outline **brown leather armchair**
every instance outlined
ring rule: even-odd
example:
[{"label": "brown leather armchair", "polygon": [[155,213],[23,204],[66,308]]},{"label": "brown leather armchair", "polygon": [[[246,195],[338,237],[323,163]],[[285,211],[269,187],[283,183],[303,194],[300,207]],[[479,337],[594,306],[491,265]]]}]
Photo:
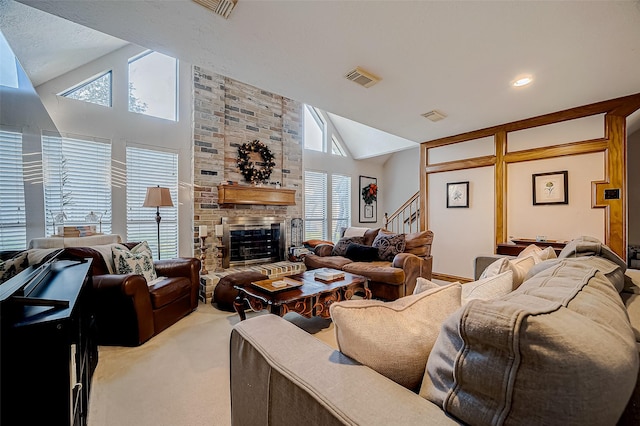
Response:
[{"label": "brown leather armchair", "polygon": [[[65,257],[76,258],[92,258],[92,307],[95,314],[98,339],[98,344],[107,345],[138,346],[170,326],[196,309],[198,302],[200,260],[193,258],[183,258],[155,261],[154,265],[158,276],[168,277],[150,287],[143,276],[134,274],[111,275],[101,254],[90,247],[67,247],[64,252]],[[130,249],[138,243],[125,243]]]}]

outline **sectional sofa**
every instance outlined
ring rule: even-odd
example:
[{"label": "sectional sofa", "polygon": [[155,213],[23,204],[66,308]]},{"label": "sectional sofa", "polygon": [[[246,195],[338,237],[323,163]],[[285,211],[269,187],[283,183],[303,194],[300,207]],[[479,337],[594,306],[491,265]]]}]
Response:
[{"label": "sectional sofa", "polygon": [[[590,238],[579,238],[568,244],[558,258],[540,262],[530,269],[521,285],[499,297],[472,298],[464,286],[477,290],[481,281],[462,285],[455,283],[407,297],[387,305],[379,301],[349,301],[332,304],[332,316],[345,307],[355,311],[353,324],[334,322],[341,351],[335,350],[285,320],[272,315],[253,318],[235,325],[231,337],[231,392],[233,425],[299,424],[330,425],[346,424],[373,425],[440,425],[459,424],[482,425],[635,425],[640,424],[640,387],[638,383],[640,336],[640,271],[625,271],[627,265],[604,245]],[[395,322],[394,317],[414,312],[419,303],[434,303],[432,309],[440,310],[443,305],[436,299],[446,294],[459,298],[466,293],[468,300],[442,319],[435,318],[435,341],[424,356],[426,363],[412,367],[422,380],[416,388],[408,389],[386,367],[403,368],[408,362],[402,348],[415,344],[405,339],[419,323],[418,315]],[[379,362],[386,346],[393,349],[383,365],[370,364],[365,355],[359,362],[343,352],[355,344],[345,340],[347,327],[366,328],[368,323],[374,324],[385,314],[385,341],[379,342],[379,333],[372,331],[363,351]],[[375,314],[366,319],[364,303],[374,304]],[[511,270],[499,275],[509,277]]]}]

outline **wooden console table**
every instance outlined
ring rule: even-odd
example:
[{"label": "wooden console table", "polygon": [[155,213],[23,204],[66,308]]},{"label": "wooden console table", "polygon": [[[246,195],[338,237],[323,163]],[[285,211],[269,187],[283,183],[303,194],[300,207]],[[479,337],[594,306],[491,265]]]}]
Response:
[{"label": "wooden console table", "polygon": [[512,239],[514,244],[506,243],[501,243],[497,245],[496,253],[502,255],[507,255],[516,256],[529,245],[534,244],[540,247],[546,247],[550,246],[554,248],[556,255],[560,253],[567,243],[566,241],[549,240],[545,241],[537,241],[534,239]]}]

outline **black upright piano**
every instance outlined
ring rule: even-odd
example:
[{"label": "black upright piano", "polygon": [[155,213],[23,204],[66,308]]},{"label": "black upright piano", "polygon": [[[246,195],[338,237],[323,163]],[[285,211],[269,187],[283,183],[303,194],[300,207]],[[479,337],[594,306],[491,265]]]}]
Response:
[{"label": "black upright piano", "polygon": [[73,260],[61,260],[55,256],[38,267],[30,267],[0,286],[0,425],[86,425],[91,379],[98,360],[98,351],[94,336],[94,320],[89,308],[90,304],[91,278],[90,273],[91,259]]}]

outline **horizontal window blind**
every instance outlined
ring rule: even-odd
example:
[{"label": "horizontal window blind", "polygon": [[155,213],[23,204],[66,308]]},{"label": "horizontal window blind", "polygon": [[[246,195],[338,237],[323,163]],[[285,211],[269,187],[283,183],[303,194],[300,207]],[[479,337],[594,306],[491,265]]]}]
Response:
[{"label": "horizontal window blind", "polygon": [[143,206],[147,188],[157,186],[169,188],[174,207],[159,207],[161,219],[160,226],[160,259],[176,258],[178,254],[178,154],[130,146],[128,146],[126,152],[127,184],[127,241],[147,241],[153,252],[155,258],[158,254],[158,232],[155,209]]},{"label": "horizontal window blind", "polygon": [[48,135],[44,134],[42,138],[43,171],[46,225],[46,235],[57,234],[57,226],[80,226],[95,225],[98,232],[100,224],[93,222],[88,222],[86,216],[92,212],[102,217],[101,225],[102,233],[111,234],[112,209],[111,184],[111,144],[92,140]]},{"label": "horizontal window blind", "polygon": [[351,222],[351,177],[349,176],[335,174],[331,176],[332,192],[332,222],[331,237],[332,241],[339,241],[341,228],[349,227]]},{"label": "horizontal window blind", "polygon": [[326,172],[304,171],[305,181],[305,240],[318,239],[327,240],[327,176]]},{"label": "horizontal window blind", "polygon": [[20,250],[26,248],[26,222],[24,188],[22,152],[22,134],[13,132],[0,131],[0,250]]}]

